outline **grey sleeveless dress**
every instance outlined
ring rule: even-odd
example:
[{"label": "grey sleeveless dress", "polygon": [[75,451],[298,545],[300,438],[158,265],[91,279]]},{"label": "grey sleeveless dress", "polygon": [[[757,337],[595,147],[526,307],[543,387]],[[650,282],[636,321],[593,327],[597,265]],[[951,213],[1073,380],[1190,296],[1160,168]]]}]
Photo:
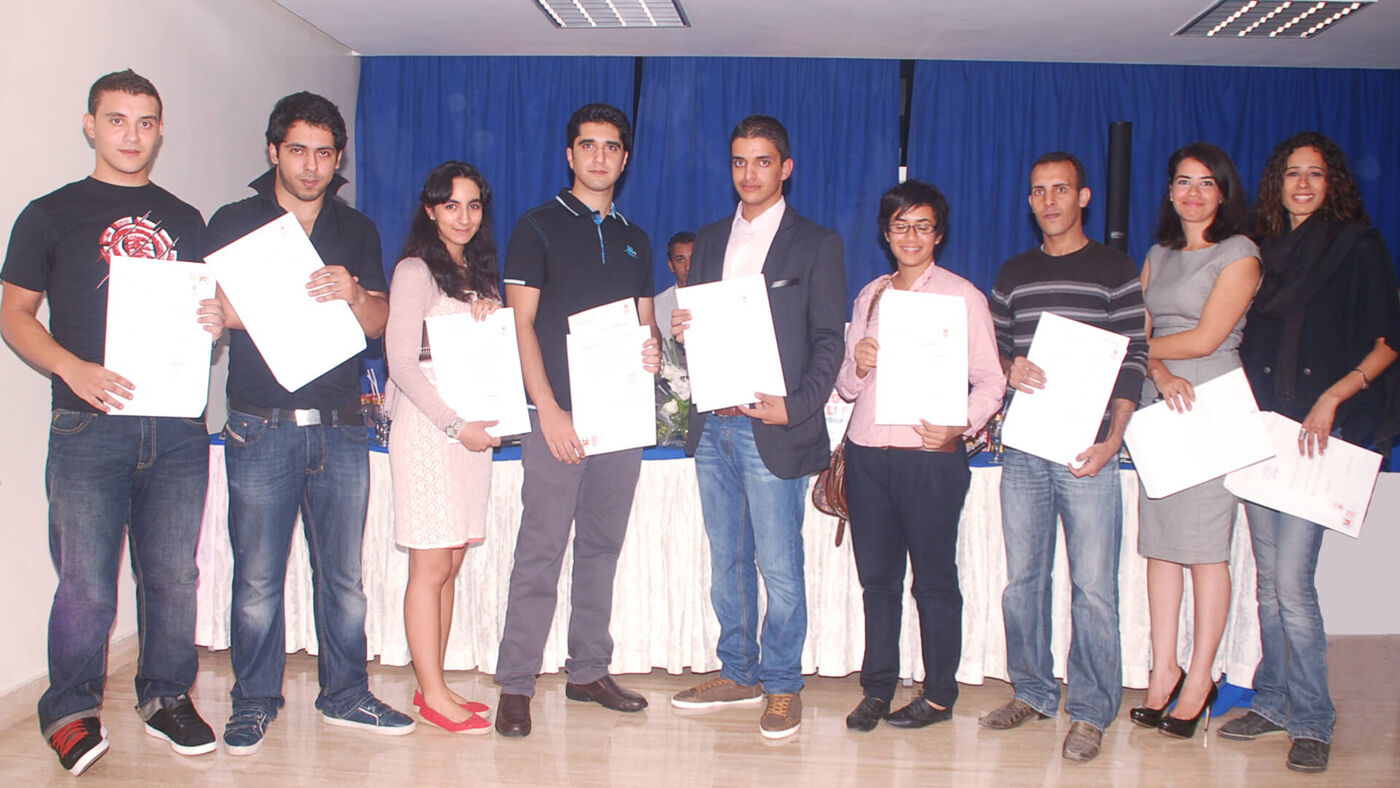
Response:
[{"label": "grey sleeveless dress", "polygon": [[[1141,556],[1185,564],[1228,562],[1238,500],[1225,489],[1222,477],[1159,499],[1149,499],[1140,484],[1138,549]],[[1242,257],[1258,257],[1258,247],[1245,236],[1236,235],[1210,247],[1191,251],[1153,246],[1147,255],[1151,274],[1143,297],[1152,320],[1154,337],[1166,336],[1195,328],[1218,276],[1225,267]],[[1243,315],[1219,347],[1207,357],[1185,360],[1168,360],[1164,362],[1171,373],[1198,385],[1241,366],[1239,352],[1245,321]],[[1144,383],[1140,405],[1150,405],[1160,397],[1150,378]]]}]

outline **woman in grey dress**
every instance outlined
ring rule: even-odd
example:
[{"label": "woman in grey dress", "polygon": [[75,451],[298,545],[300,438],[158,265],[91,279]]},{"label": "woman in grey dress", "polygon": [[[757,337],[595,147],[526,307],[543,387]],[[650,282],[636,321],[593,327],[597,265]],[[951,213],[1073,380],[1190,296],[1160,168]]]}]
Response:
[{"label": "woman in grey dress", "polygon": [[[1149,381],[1144,384],[1143,405],[1163,397],[1172,411],[1190,410],[1195,386],[1241,366],[1239,349],[1247,311],[1261,276],[1257,246],[1243,234],[1248,214],[1240,178],[1227,155],[1215,145],[1197,142],[1175,151],[1168,165],[1170,184],[1160,209],[1156,244],[1150,251],[1142,272],[1149,341]],[[1211,670],[1228,616],[1230,594],[1229,555],[1237,502],[1219,478],[1157,500],[1139,491],[1139,553],[1146,558],[1153,666],[1145,705],[1130,712],[1134,722],[1184,739],[1194,735],[1197,720],[1217,697]],[[1178,622],[1187,567],[1192,577],[1194,624],[1190,664],[1184,672],[1177,662]]]}]

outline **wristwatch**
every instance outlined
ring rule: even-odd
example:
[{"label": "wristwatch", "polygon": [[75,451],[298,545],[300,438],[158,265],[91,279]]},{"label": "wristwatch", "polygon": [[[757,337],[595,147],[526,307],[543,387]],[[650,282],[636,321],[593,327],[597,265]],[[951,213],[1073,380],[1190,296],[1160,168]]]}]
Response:
[{"label": "wristwatch", "polygon": [[465,423],[464,419],[457,417],[444,428],[445,434],[451,439],[457,439],[459,434]]}]

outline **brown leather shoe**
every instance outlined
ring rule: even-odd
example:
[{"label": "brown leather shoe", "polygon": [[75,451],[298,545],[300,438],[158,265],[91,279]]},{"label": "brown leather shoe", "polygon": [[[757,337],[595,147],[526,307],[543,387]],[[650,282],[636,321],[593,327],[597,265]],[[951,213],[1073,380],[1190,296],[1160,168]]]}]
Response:
[{"label": "brown leather shoe", "polygon": [[[585,684],[567,683],[565,691],[566,697],[574,701],[595,702],[609,709],[624,712],[635,712],[645,709],[648,704],[644,697],[637,693],[623,688],[608,674],[598,680]],[[498,720],[503,712],[498,710]]]},{"label": "brown leather shoe", "polygon": [[531,729],[530,696],[501,693],[496,713],[495,727],[498,733],[504,736],[517,737],[529,736]]}]

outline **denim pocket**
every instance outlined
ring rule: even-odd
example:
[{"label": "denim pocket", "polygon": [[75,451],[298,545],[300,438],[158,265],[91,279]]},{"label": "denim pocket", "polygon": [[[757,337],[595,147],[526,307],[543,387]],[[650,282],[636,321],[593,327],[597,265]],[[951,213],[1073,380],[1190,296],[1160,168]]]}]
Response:
[{"label": "denim pocket", "polygon": [[230,410],[223,432],[226,448],[246,448],[257,444],[264,438],[270,428],[268,420]]},{"label": "denim pocket", "polygon": [[371,428],[363,425],[343,425],[335,428],[340,434],[344,435],[347,439],[356,444],[369,444],[369,432]]},{"label": "denim pocket", "polygon": [[79,433],[85,429],[97,418],[98,414],[88,412],[59,409],[52,411],[51,426],[51,433],[63,435],[71,435]]}]

